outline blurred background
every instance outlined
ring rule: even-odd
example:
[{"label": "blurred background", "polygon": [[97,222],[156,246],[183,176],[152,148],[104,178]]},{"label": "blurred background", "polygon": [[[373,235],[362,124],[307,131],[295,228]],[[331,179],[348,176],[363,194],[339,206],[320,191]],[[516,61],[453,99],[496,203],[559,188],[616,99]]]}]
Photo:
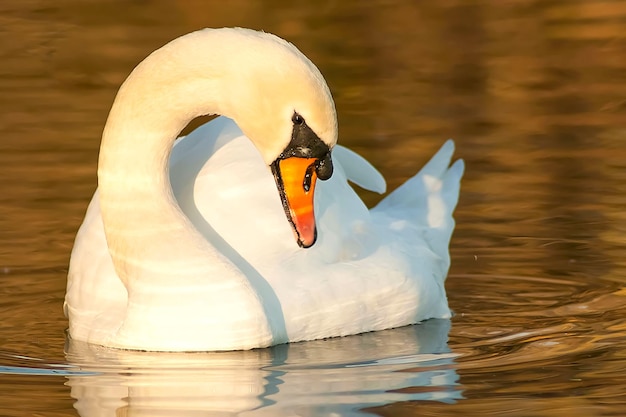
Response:
[{"label": "blurred background", "polygon": [[[412,414],[419,408],[422,415],[526,410],[517,415],[568,415],[584,409],[583,415],[619,415],[626,391],[624,350],[626,326],[623,287],[626,280],[626,209],[626,0],[443,0],[427,2],[391,0],[353,1],[180,1],[2,0],[0,12],[0,349],[62,362],[65,321],[62,310],[66,271],[73,240],[96,185],[96,165],[101,132],[115,93],[132,68],[150,52],[179,35],[203,27],[240,26],[271,32],[291,41],[321,69],[334,96],[338,113],[340,143],[362,154],[384,174],[391,190],[415,173],[447,138],[455,138],[458,157],[465,158],[466,167],[451,248],[452,266],[446,287],[455,313],[448,346],[461,355],[458,370],[466,399],[453,406],[406,403],[372,411],[382,415]],[[73,403],[64,384],[40,379],[39,392],[62,416]],[[0,392],[0,403],[15,411],[33,394],[30,379],[23,390]],[[381,197],[365,193],[362,198],[373,206]]]}]

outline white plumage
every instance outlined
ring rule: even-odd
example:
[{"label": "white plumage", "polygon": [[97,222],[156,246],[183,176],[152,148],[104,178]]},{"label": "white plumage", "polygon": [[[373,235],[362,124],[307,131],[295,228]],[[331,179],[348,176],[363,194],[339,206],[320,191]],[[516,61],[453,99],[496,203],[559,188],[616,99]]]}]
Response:
[{"label": "white plumage", "polygon": [[[208,29],[179,38],[144,60],[120,89],[104,132],[99,168],[99,186],[77,236],[71,259],[65,306],[72,338],[97,344],[130,349],[182,351],[246,349],[288,342],[347,335],[416,323],[426,319],[451,317],[443,284],[449,267],[448,243],[455,224],[451,216],[457,201],[464,162],[449,163],[455,146],[449,140],[422,170],[369,211],[349,185],[348,180],[379,193],[385,190],[384,178],[365,160],[348,149],[336,145],[336,118],[330,93],[317,69],[295,47],[272,35],[241,29]],[[319,241],[309,250],[297,247],[268,166],[288,144],[291,115],[296,108],[322,140],[331,147],[335,170],[331,180],[316,182],[315,207]],[[234,118],[220,117],[202,126],[170,148],[175,136],[191,118],[212,112]],[[260,54],[267,61],[250,60],[250,54]]]}]

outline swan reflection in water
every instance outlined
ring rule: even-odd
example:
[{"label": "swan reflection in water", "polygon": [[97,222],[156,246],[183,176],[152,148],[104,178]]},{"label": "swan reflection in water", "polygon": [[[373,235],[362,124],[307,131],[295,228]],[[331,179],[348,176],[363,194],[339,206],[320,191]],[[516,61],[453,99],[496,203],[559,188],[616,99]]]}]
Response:
[{"label": "swan reflection in water", "polygon": [[107,416],[193,416],[210,412],[221,415],[238,414],[243,416],[324,415],[335,412],[339,415],[362,415],[361,408],[404,401],[429,400],[452,402],[463,397],[455,368],[454,356],[446,344],[451,321],[433,319],[417,325],[347,337],[280,345],[271,348],[243,351],[188,353],[157,353],[120,350],[92,345],[69,339],[66,354],[69,362],[88,374],[68,376],[72,397],[76,399],[75,407],[82,417]]}]

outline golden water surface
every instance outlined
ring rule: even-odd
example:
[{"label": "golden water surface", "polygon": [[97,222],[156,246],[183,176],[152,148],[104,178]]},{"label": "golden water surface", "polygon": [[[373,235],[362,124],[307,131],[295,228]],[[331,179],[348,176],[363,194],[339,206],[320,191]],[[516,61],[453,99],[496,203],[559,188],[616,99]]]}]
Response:
[{"label": "golden water surface", "polygon": [[[626,402],[626,0],[553,0],[323,1],[3,0],[0,4],[0,416],[182,415],[230,415],[236,413],[270,415],[384,415],[622,416]],[[62,311],[67,265],[74,236],[96,184],[96,162],[101,131],[115,92],[130,70],[148,53],[179,34],[203,27],[241,26],[270,31],[293,42],[321,68],[335,97],[340,125],[340,142],[366,156],[386,177],[391,189],[415,173],[447,138],[452,137],[467,165],[451,247],[452,267],[446,284],[454,319],[356,337],[220,355],[141,355],[91,351],[86,346],[64,346],[67,323]],[[367,194],[363,198],[373,205],[379,197]]]}]

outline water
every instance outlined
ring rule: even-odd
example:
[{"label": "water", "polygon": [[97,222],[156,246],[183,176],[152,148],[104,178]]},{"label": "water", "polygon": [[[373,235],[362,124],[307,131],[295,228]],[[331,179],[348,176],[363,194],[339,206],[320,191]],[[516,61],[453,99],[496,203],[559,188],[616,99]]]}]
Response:
[{"label": "water", "polygon": [[[65,0],[57,3],[7,0],[0,5],[0,185],[0,416],[176,415],[230,415],[401,415],[620,416],[626,402],[626,238],[626,52],[626,1],[394,1],[302,3],[294,2],[138,2]],[[74,344],[65,346],[66,322],[61,310],[66,270],[73,239],[95,185],[95,172],[100,133],[115,91],[132,67],[149,52],[174,37],[199,27],[235,25],[266,29],[294,42],[321,68],[333,92],[339,115],[341,143],[359,151],[380,169],[392,189],[414,173],[449,136],[455,138],[459,154],[467,164],[451,250],[452,266],[446,285],[455,318],[385,332],[243,352],[183,355],[126,353]],[[378,199],[369,193],[363,197],[372,205]]]}]

